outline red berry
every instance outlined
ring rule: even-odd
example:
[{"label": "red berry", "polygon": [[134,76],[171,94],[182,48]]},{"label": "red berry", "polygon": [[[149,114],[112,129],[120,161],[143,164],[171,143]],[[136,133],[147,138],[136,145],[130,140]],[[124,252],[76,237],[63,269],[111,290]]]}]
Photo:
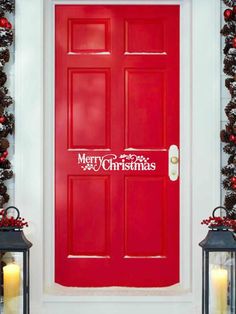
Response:
[{"label": "red berry", "polygon": [[2,155],[3,157],[7,157],[8,155],[8,151],[6,151],[2,153]]},{"label": "red berry", "polygon": [[3,116],[0,116],[0,123],[4,123],[6,120],[7,119]]},{"label": "red berry", "polygon": [[0,162],[4,162],[5,161],[5,157],[0,157]]},{"label": "red berry", "polygon": [[5,26],[9,23],[7,19],[3,17],[4,18],[0,18],[0,27],[7,27]]},{"label": "red berry", "polygon": [[233,183],[236,184],[236,177],[232,177],[230,180],[232,184]]},{"label": "red berry", "polygon": [[236,183],[235,182],[232,186],[232,187],[235,191],[236,187]]},{"label": "red berry", "polygon": [[8,22],[5,27],[9,29],[12,29],[12,24],[9,22]]},{"label": "red berry", "polygon": [[232,43],[233,47],[236,48],[236,37],[234,37]]},{"label": "red berry", "polygon": [[231,134],[229,138],[230,141],[233,142],[236,140],[236,136],[232,134]]},{"label": "red berry", "polygon": [[233,16],[233,11],[229,9],[226,9],[224,12],[224,16],[226,20],[228,20],[232,18]]}]

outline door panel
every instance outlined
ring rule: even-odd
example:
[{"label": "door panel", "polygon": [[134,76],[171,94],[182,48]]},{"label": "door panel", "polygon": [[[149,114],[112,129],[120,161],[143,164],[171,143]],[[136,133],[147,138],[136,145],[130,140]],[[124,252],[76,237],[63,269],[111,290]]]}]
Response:
[{"label": "door panel", "polygon": [[[165,127],[166,127],[164,111],[165,101],[164,102],[165,87],[165,76],[162,72],[149,69],[126,69],[125,72],[126,77],[125,79],[126,113],[126,133],[126,148],[130,148],[151,149],[149,148],[157,149],[164,146],[165,142],[164,139],[166,132]],[[143,91],[149,91],[147,93]]]},{"label": "door panel", "polygon": [[164,42],[165,38],[164,29],[164,20],[159,15],[158,20],[149,18],[143,19],[144,18],[133,19],[129,19],[125,21],[125,38],[126,48],[125,52],[132,53],[165,53],[165,46]]},{"label": "door panel", "polygon": [[76,69],[69,69],[69,89],[68,93],[70,98],[69,103],[69,119],[68,123],[69,129],[69,148],[73,149],[82,148],[108,148],[110,144],[109,136],[110,138],[110,94],[109,96],[110,88],[110,73],[109,69],[93,70],[84,68]]},{"label": "door panel", "polygon": [[[109,177],[105,176],[69,176],[68,188],[69,204],[68,208],[69,212],[68,240],[69,256],[78,256],[82,255],[87,256],[105,256],[108,254],[109,236],[109,219],[110,215],[109,190]],[[88,193],[91,197],[87,197]],[[89,216],[87,213],[89,208]]]},{"label": "door panel", "polygon": [[[160,241],[158,239],[165,239],[166,236],[164,235],[166,223],[164,220],[166,210],[165,205],[165,179],[158,177],[136,177],[125,177],[125,257],[140,257],[142,256],[146,258],[151,257],[166,257],[165,244],[164,240]],[[157,191],[161,194],[157,199],[155,195]]]},{"label": "door panel", "polygon": [[170,286],[179,282],[179,180],[171,181],[168,175],[168,150],[171,145],[179,145],[179,6],[129,5],[57,5],[55,17],[56,32],[55,45],[56,60],[55,143],[55,180],[56,252],[55,279],[57,283],[67,286],[89,287],[104,286],[154,287]]}]

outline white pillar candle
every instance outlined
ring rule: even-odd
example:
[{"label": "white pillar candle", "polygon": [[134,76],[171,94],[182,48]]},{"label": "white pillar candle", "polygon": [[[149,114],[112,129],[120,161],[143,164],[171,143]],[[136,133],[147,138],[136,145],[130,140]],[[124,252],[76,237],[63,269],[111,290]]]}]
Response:
[{"label": "white pillar candle", "polygon": [[212,269],[211,273],[212,287],[213,299],[215,302],[214,308],[216,312],[214,313],[217,314],[227,314],[227,297],[228,277],[228,273],[226,269],[217,268],[213,269]]},{"label": "white pillar candle", "polygon": [[3,278],[4,300],[4,314],[18,314],[19,312],[19,306],[20,284],[20,269],[19,265],[13,263],[11,264],[7,264],[9,265],[3,267]]}]

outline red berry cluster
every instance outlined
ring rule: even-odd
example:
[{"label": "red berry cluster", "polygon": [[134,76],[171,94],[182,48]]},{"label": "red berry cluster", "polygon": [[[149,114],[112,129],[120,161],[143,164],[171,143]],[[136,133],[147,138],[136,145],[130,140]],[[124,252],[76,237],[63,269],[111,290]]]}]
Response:
[{"label": "red berry cluster", "polygon": [[236,13],[236,6],[232,6],[234,7],[231,9],[226,9],[224,12],[224,17],[226,21],[227,21],[235,17]]},{"label": "red berry cluster", "polygon": [[[224,17],[226,22],[232,19],[235,19],[236,17],[236,6],[232,6],[234,7],[231,9],[226,9],[224,12]],[[235,49],[236,47],[236,38],[235,36],[232,40],[232,45]]]},{"label": "red berry cluster", "polygon": [[[236,189],[236,177],[231,177],[230,180],[231,186],[235,191]],[[0,159],[1,159],[1,158],[0,157]]]},{"label": "red berry cluster", "polygon": [[231,219],[227,217],[209,217],[209,218],[202,221],[201,224],[207,225],[212,228],[222,227],[226,227],[235,231],[236,231],[236,221],[235,219]]},{"label": "red berry cluster", "polygon": [[28,223],[24,221],[26,220],[25,219],[20,217],[18,218],[14,218],[13,216],[9,217],[7,215],[3,215],[5,214],[5,210],[4,209],[0,211],[0,228],[9,228],[22,229],[24,227],[28,227]]},{"label": "red berry cluster", "polygon": [[0,160],[0,162],[4,162],[5,161],[7,156],[8,156],[8,151],[4,151],[1,155]]},{"label": "red berry cluster", "polygon": [[12,25],[8,20],[7,18],[3,17],[1,18],[0,19],[0,27],[10,29],[12,29]]}]

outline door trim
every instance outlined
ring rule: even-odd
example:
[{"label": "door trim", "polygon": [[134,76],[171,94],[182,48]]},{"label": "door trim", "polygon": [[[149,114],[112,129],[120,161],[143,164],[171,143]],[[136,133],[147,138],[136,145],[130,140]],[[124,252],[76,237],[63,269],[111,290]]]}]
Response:
[{"label": "door trim", "polygon": [[[27,232],[34,245],[31,256],[32,281],[31,285],[33,312],[42,306],[42,302],[49,303],[52,308],[55,302],[135,302],[187,303],[196,303],[199,307],[200,291],[201,253],[197,245],[207,231],[200,226],[201,219],[210,214],[212,208],[220,203],[220,141],[218,137],[220,126],[220,44],[219,36],[220,22],[220,1],[211,0],[207,1],[201,0],[164,1],[152,0],[106,1],[66,0],[45,1],[44,6],[41,0],[23,0],[16,4],[16,77],[15,95],[16,103],[15,172],[15,193],[16,205],[21,208],[24,216],[28,218],[31,226]],[[53,9],[55,4],[181,4],[181,9],[181,142],[181,175],[181,241],[181,289],[168,289],[164,294],[158,289],[136,289],[112,288],[96,290],[90,289],[59,289],[58,285],[53,285],[54,253],[53,176],[52,169],[54,155],[53,134],[49,130],[53,130],[54,88],[54,44]],[[206,41],[210,48],[208,52],[204,44]],[[204,31],[207,22],[208,32]],[[212,21],[209,25],[209,15]]]}]

